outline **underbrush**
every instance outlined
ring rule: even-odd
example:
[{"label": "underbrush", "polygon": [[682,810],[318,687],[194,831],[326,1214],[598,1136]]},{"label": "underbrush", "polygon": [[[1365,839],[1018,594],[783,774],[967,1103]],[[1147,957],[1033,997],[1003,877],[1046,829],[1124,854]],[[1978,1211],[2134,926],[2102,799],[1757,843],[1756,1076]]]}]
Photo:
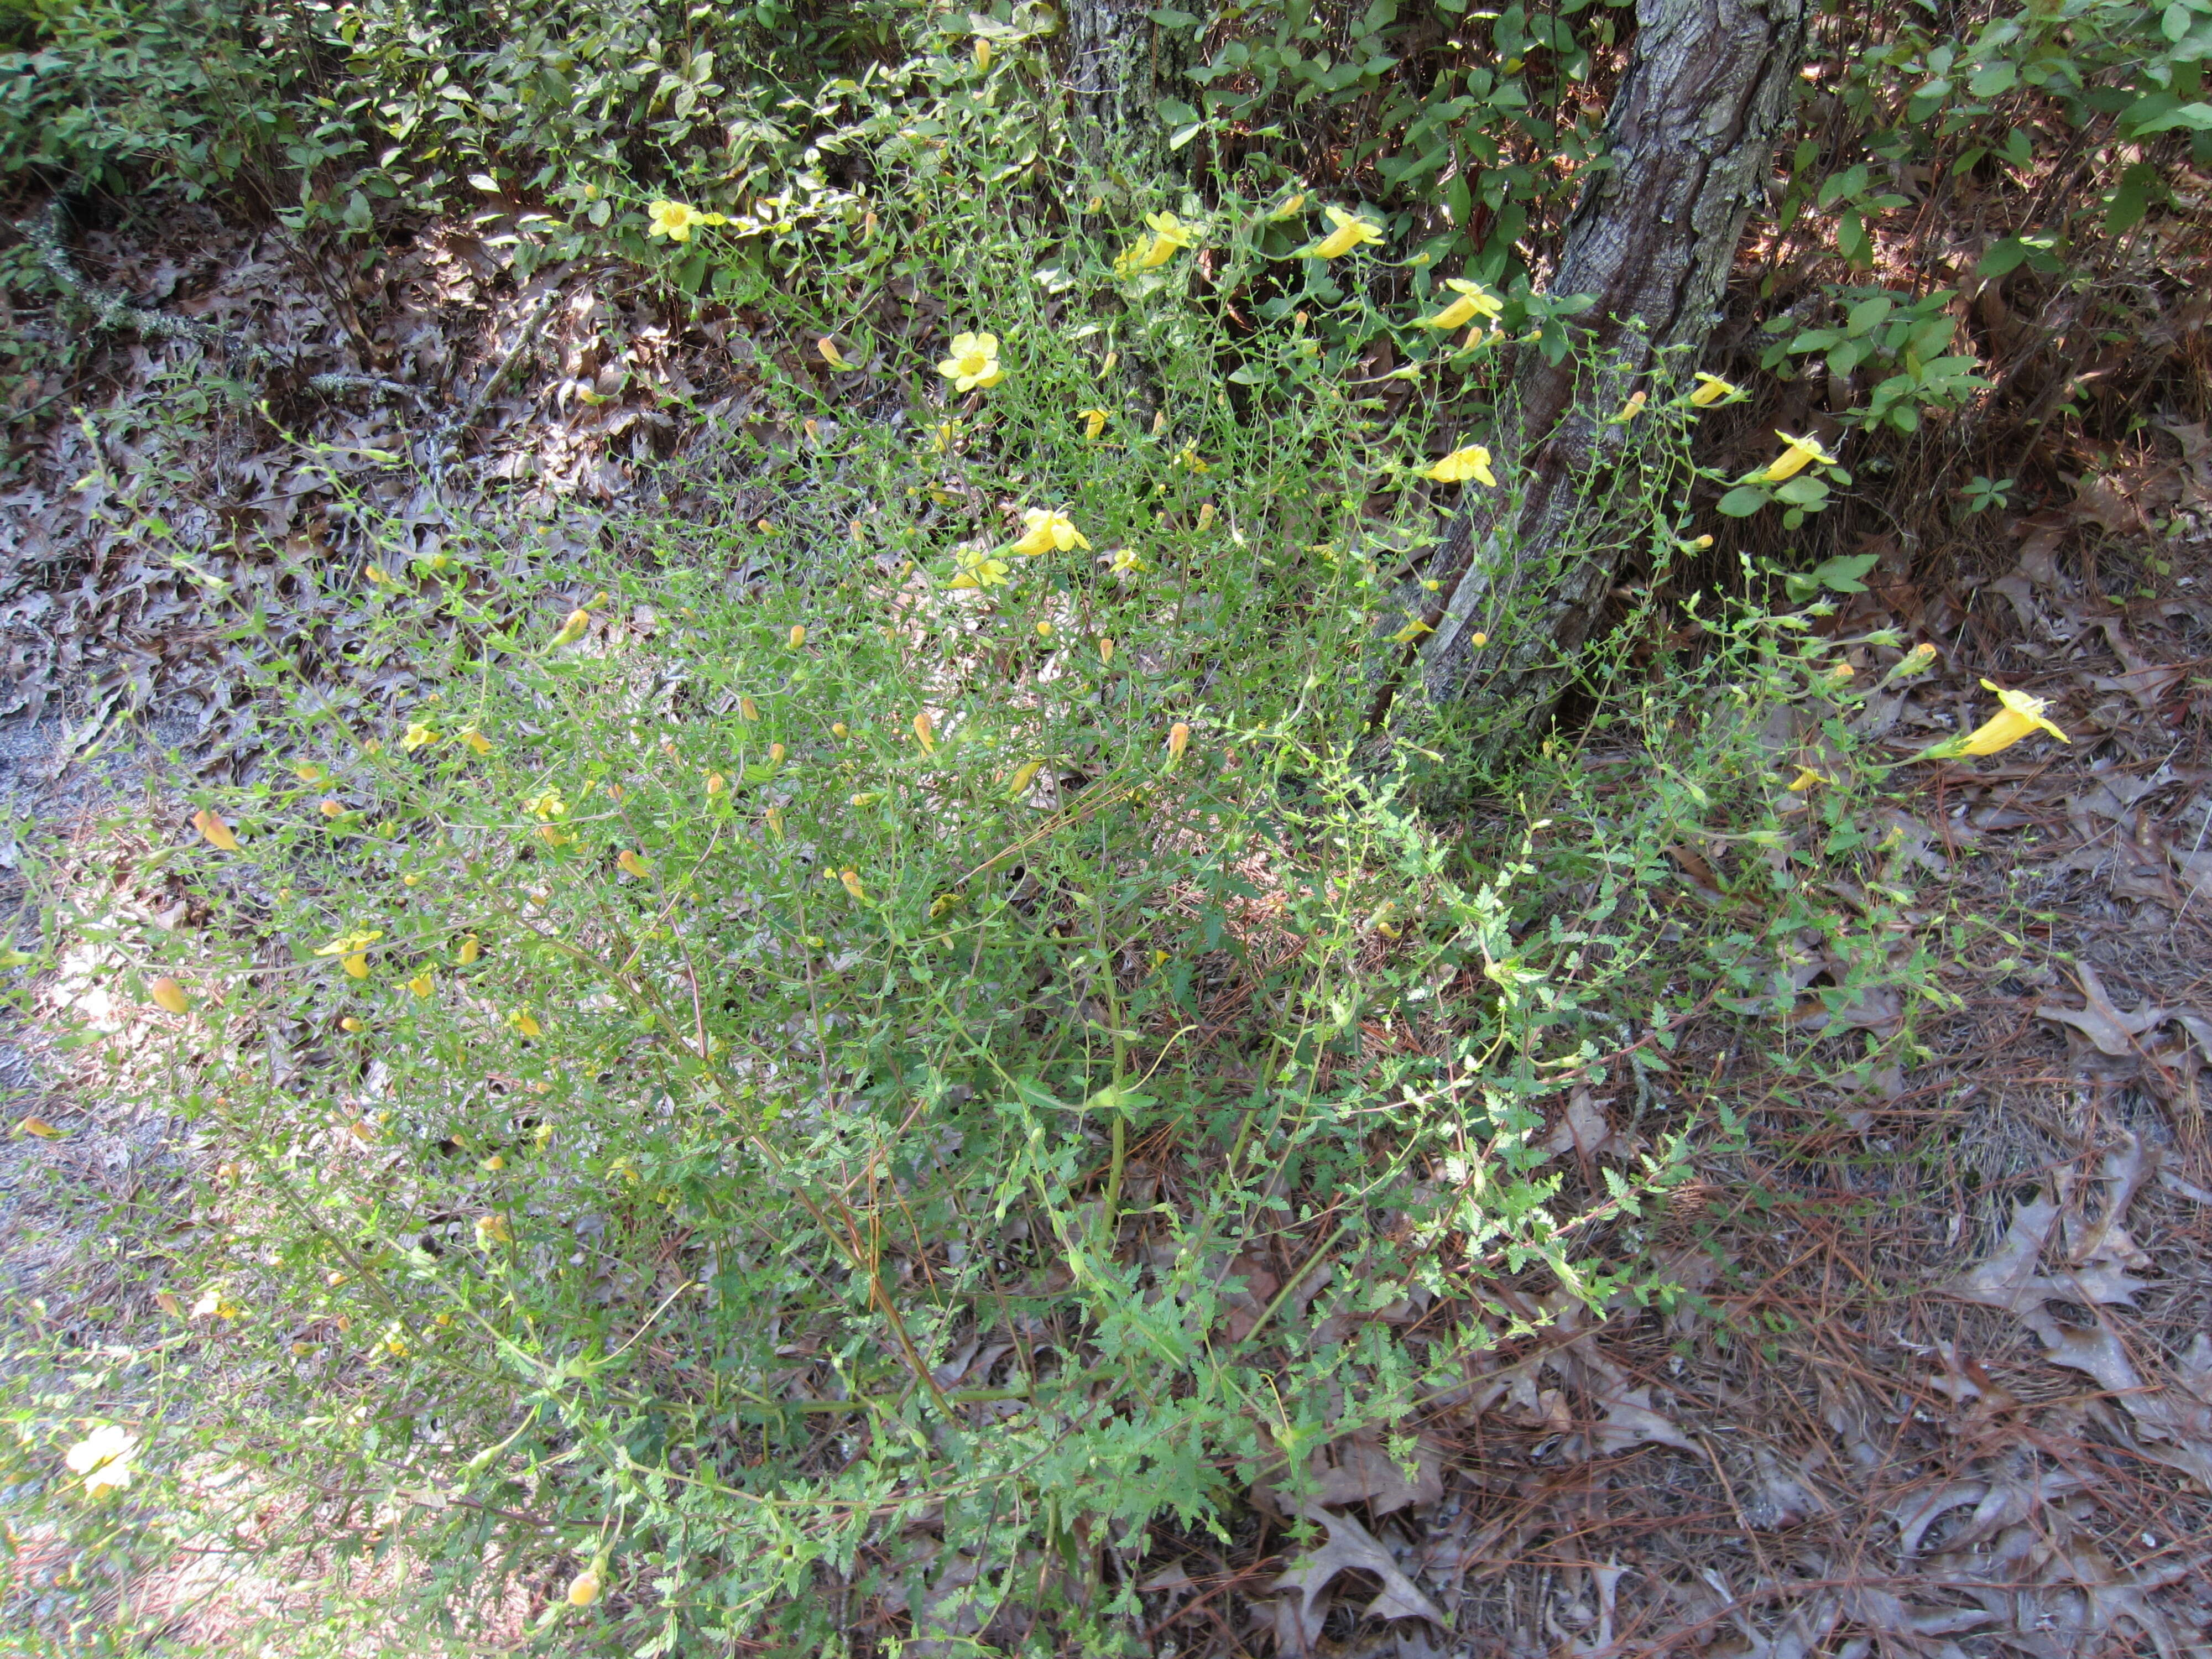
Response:
[{"label": "underbrush", "polygon": [[[1430,434],[1316,375],[1308,318],[1290,306],[1257,340],[1080,241],[1039,282],[1018,212],[981,191],[941,231],[945,333],[993,331],[954,377],[883,349],[903,411],[872,420],[787,376],[789,441],[732,439],[731,479],[774,481],[780,504],[737,534],[661,519],[629,526],[649,556],[595,569],[523,567],[456,535],[421,557],[397,524],[357,655],[406,670],[404,705],[331,701],[274,664],[264,690],[276,763],[158,832],[115,826],[106,885],[55,880],[52,994],[112,1111],[174,1112],[192,1124],[197,1225],[150,1247],[132,1336],[105,1356],[118,1392],[193,1367],[190,1409],[126,1422],[137,1486],[173,1540],[281,1503],[291,1522],[254,1545],[346,1576],[393,1553],[416,1565],[380,1615],[386,1629],[469,1631],[523,1604],[538,1645],[562,1652],[779,1651],[1140,1651],[1146,1553],[1170,1534],[1238,1535],[1255,1503],[1310,1529],[1344,1501],[1347,1446],[1418,1480],[1425,1421],[1465,1398],[1482,1352],[1562,1316],[1675,1296],[1642,1230],[1699,1145],[1733,1133],[1669,1056],[1690,1019],[1732,1018],[1790,1064],[1863,1068],[1904,1036],[1927,963],[1849,716],[1901,642],[1820,639],[1802,615],[1639,616],[1589,665],[1619,693],[1593,727],[1551,739],[1474,810],[1430,716],[1379,744],[1364,727],[1401,574],[1447,510],[1416,487]],[[1656,400],[1599,514],[1664,562],[1684,542],[1688,399]],[[137,1523],[55,1461],[115,1419],[39,1407],[16,1417],[13,1477],[67,1536],[124,1536]]]}]

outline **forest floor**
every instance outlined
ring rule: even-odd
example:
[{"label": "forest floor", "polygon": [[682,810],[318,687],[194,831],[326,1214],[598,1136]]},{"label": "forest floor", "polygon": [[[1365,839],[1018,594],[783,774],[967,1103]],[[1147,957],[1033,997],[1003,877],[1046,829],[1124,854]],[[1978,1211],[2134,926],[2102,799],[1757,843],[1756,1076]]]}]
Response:
[{"label": "forest floor", "polygon": [[[1413,1466],[1346,1453],[1329,1492],[1331,1544],[1282,1583],[1293,1564],[1262,1492],[1229,1545],[1194,1535],[1158,1548],[1145,1583],[1155,1652],[1189,1655],[1320,1644],[1336,1653],[1730,1656],[2212,1654],[2212,1158],[2202,1098],[2212,1017],[2212,435],[2178,410],[2147,410],[2158,431],[2141,467],[2017,515],[2004,563],[1891,544],[1833,625],[1840,634],[1888,625],[1940,648],[1936,673],[1875,714],[1904,749],[1978,703],[1984,675],[2046,697],[2073,743],[2045,757],[1922,768],[1892,815],[1931,927],[1972,943],[1946,962],[1915,1059],[1863,1080],[1783,1075],[1721,1025],[1687,1036],[1673,1078],[1751,1127],[1747,1148],[1707,1155],[1652,1246],[1692,1294],[1668,1312],[1627,1307],[1495,1352],[1491,1374],[1428,1428]],[[83,379],[48,387],[0,483],[9,663],[0,755],[8,825],[0,878],[27,945],[42,903],[111,881],[119,834],[140,849],[187,831],[167,779],[249,776],[265,759],[240,675],[247,653],[346,635],[343,609],[264,545],[331,572],[428,555],[460,532],[578,567],[621,556],[627,514],[669,504],[699,431],[774,424],[737,325],[672,324],[611,269],[553,269],[517,289],[465,228],[435,227],[374,272],[334,279],[276,234],[206,218],[155,242],[93,234],[82,257],[142,302],[202,318],[254,353],[249,398],[179,380],[185,349],[117,337],[85,343]],[[62,1133],[0,1139],[0,1364],[21,1395],[76,1387],[66,1363],[176,1340],[121,1242],[185,1218],[192,1145],[174,1119],[120,1116],[45,1031],[19,1027],[0,1060],[9,1123],[35,1117]],[[144,1652],[190,1652],[303,1613],[300,1560],[253,1560],[242,1538],[187,1570],[161,1562],[131,1593]],[[29,1537],[0,1569],[0,1607],[33,1621],[64,1564]],[[1563,1121],[1560,1152],[1585,1160],[1632,1128],[1625,1101],[1595,1097]],[[404,698],[404,669],[356,678],[339,647],[320,651],[332,696],[380,707]],[[1734,848],[1677,848],[1685,903],[1723,904]],[[1457,1632],[1391,1617],[1401,1572]],[[374,378],[325,396],[306,383],[327,370]],[[1874,1005],[1851,1018],[1878,1031],[1902,1010]],[[368,1630],[337,1644],[374,1652],[394,1633]],[[286,437],[252,414],[264,397]]]}]

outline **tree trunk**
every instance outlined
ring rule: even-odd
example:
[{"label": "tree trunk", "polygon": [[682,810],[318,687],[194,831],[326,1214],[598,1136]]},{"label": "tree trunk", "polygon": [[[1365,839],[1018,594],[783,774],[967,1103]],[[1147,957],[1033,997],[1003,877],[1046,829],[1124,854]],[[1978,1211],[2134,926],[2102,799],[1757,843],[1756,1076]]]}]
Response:
[{"label": "tree trunk", "polygon": [[1420,592],[1429,626],[1376,702],[1384,715],[1398,675],[1416,668],[1431,698],[1468,698],[1481,723],[1476,746],[1486,757],[1548,720],[1638,527],[1604,520],[1610,470],[1626,444],[1629,428],[1608,423],[1637,380],[1660,362],[1678,376],[1693,366],[1711,329],[1751,205],[1760,198],[1777,136],[1790,113],[1806,40],[1808,0],[1639,0],[1631,64],[1607,117],[1607,146],[1614,164],[1592,179],[1570,220],[1551,293],[1596,296],[1576,355],[1556,367],[1530,350],[1497,437],[1501,489],[1469,493],[1425,573],[1440,586]]},{"label": "tree trunk", "polygon": [[1139,185],[1169,169],[1168,131],[1157,107],[1162,96],[1182,93],[1188,51],[1185,36],[1156,27],[1147,16],[1152,0],[1067,0],[1064,11],[1067,43],[1068,80],[1084,158],[1095,168],[1117,176],[1125,184]]}]

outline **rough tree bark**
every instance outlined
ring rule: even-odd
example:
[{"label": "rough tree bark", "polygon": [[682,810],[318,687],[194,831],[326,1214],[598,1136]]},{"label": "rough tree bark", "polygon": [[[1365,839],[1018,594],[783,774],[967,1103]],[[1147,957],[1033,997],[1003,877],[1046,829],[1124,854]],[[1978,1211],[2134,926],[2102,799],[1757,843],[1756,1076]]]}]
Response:
[{"label": "rough tree bark", "polygon": [[1162,96],[1184,94],[1188,48],[1184,38],[1156,27],[1147,16],[1156,0],[1067,0],[1064,9],[1069,88],[1074,101],[1080,145],[1092,167],[1139,183],[1166,172],[1171,161],[1167,130],[1157,109]]},{"label": "rough tree bark", "polygon": [[1583,497],[1598,494],[1626,429],[1607,422],[1636,380],[1664,355],[1676,374],[1693,366],[1711,328],[1751,205],[1759,199],[1804,56],[1808,0],[1639,0],[1631,64],[1607,117],[1607,139],[1613,166],[1593,178],[1570,220],[1551,292],[1595,295],[1578,357],[1555,368],[1530,351],[1496,446],[1511,490],[1470,491],[1425,573],[1440,586],[1419,591],[1430,626],[1377,699],[1380,718],[1401,676],[1416,671],[1431,698],[1473,698],[1491,752],[1547,720],[1617,574],[1620,546],[1587,552],[1573,544],[1591,532]]}]

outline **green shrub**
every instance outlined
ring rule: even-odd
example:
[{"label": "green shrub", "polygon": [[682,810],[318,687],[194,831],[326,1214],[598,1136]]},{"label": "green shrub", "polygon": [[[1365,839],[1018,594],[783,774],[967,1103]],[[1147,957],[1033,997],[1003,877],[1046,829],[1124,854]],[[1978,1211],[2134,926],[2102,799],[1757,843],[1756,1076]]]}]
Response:
[{"label": "green shrub", "polygon": [[[1818,877],[1879,859],[1832,645],[1796,617],[1713,617],[1708,653],[1613,716],[1622,757],[1599,767],[1559,743],[1528,762],[1522,818],[1471,842],[1449,830],[1444,726],[1379,750],[1362,726],[1401,562],[1437,533],[1449,503],[1413,493],[1432,416],[1341,390],[1365,289],[1315,261],[1258,330],[1194,304],[1194,252],[1111,265],[1136,234],[1042,239],[1022,170],[967,137],[939,176],[916,179],[907,248],[945,322],[834,330],[838,359],[905,392],[902,413],[872,422],[763,357],[777,421],[671,482],[743,481],[750,507],[642,514],[620,564],[560,570],[454,536],[331,596],[374,616],[359,653],[421,689],[390,707],[307,693],[272,664],[270,735],[285,757],[132,874],[182,903],[173,928],[88,894],[54,896],[78,975],[136,1014],[75,1039],[112,1091],[194,1119],[216,1228],[163,1270],[175,1312],[156,1351],[225,1382],[195,1421],[149,1425],[144,1479],[205,1515],[183,1474],[211,1449],[338,1552],[413,1551],[420,1618],[489,1607],[512,1572],[546,1592],[540,1639],[565,1651],[688,1652],[739,1637],[798,1654],[848,1641],[855,1608],[902,1607],[915,1633],[1034,1617],[1033,1646],[1127,1650],[1138,1559],[1163,1528],[1230,1529],[1251,1480],[1299,1480],[1312,1450],[1364,1426],[1407,1432],[1465,1383],[1470,1354],[1540,1317],[1539,1298],[1662,1296],[1633,1220],[1680,1173],[1698,1102],[1653,1091],[1685,1023],[1718,1005],[1761,1022],[1798,1012],[1806,939],[1834,954],[1833,1009],[1921,971],[1892,949],[1895,904],[1832,905]],[[1687,406],[1661,397],[1590,522],[1648,542],[1655,572],[1682,542]],[[1641,1153],[1576,1174],[1546,1141],[1567,1094],[1609,1078],[1653,1098]],[[1708,926],[1685,932],[1657,891],[1676,848],[1705,836],[1745,848]],[[1265,264],[1276,202],[1231,200],[1183,222],[1224,261]],[[1784,787],[1767,733],[1785,703],[1831,781],[1813,806]],[[20,1416],[14,1457],[33,1482],[84,1426],[40,1408]],[[1002,380],[946,392],[946,335],[994,332]],[[841,269],[826,252],[785,279],[830,312]],[[1376,1316],[1417,1294],[1443,1307],[1412,1334]],[[586,1573],[605,1593],[580,1608],[559,1593]],[[708,231],[676,257],[729,255]]]}]

